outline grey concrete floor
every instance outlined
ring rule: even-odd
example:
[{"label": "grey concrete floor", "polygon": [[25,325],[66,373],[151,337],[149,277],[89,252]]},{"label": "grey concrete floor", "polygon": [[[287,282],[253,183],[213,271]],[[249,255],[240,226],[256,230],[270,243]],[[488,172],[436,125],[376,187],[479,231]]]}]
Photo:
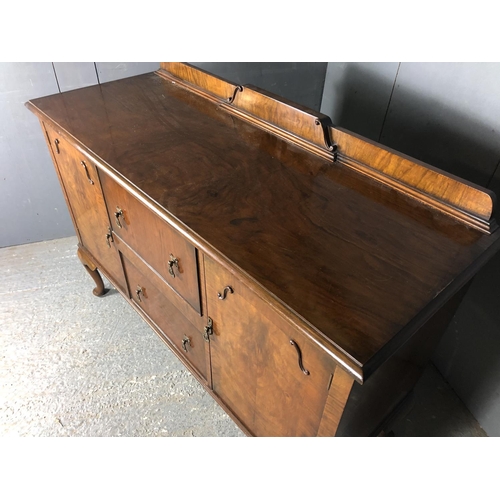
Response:
[{"label": "grey concrete floor", "polygon": [[[92,296],[93,283],[76,257],[76,237],[0,249],[0,265],[3,286],[0,292],[0,436],[244,436],[240,430],[155,334],[114,289],[101,299]],[[435,368],[431,364],[415,389],[415,403],[411,412],[394,429],[396,436],[485,436],[484,431]]]}]

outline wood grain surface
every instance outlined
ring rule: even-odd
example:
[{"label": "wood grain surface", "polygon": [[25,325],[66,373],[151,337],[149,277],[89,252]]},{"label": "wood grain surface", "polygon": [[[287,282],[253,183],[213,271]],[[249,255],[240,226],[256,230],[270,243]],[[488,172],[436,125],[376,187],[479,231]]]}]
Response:
[{"label": "wood grain surface", "polygon": [[332,141],[337,144],[340,158],[351,166],[375,177],[382,182],[391,184],[421,201],[427,203],[456,217],[486,230],[496,230],[496,223],[492,220],[495,208],[496,198],[495,194],[491,191],[473,184],[436,168],[403,155],[386,147],[363,138],[353,133],[331,127],[330,132]]},{"label": "wood grain surface", "polygon": [[[258,296],[247,288],[230,273],[207,257],[205,261],[208,311],[213,320],[214,333],[211,339],[211,349],[213,390],[227,405],[244,425],[260,436],[316,436],[328,392],[330,376],[335,370],[335,364],[326,354],[313,345],[310,341],[277,317]],[[228,284],[234,291],[221,301],[218,295]]]},{"label": "wood grain surface", "polygon": [[331,120],[327,116],[286,100],[256,87],[249,85],[245,85],[236,95],[232,105],[236,108],[275,126],[281,129],[289,132],[298,138],[306,140],[321,148],[329,150],[334,148],[325,142],[329,139],[327,127],[331,124]]},{"label": "wood grain surface", "polygon": [[165,77],[172,75],[183,81],[187,82],[197,87],[202,90],[209,89],[209,93],[229,102],[233,97],[238,86],[213,75],[207,72],[186,64],[173,62],[162,62],[160,65],[160,72],[164,72]]},{"label": "wood grain surface", "polygon": [[[30,107],[43,119],[56,123],[63,133],[134,190],[183,227],[209,255],[221,256],[261,286],[261,295],[281,303],[293,320],[315,331],[325,345],[332,346],[354,371],[368,374],[396,351],[418,328],[474,275],[499,247],[499,233],[486,234],[429,205],[339,162],[335,163],[298,147],[229,113],[218,104],[154,74],[149,74],[31,101]],[[466,208],[487,219],[489,201],[483,197],[480,203]]]},{"label": "wood grain surface", "polygon": [[[124,190],[110,177],[101,171],[100,178],[106,204],[113,231],[130,246],[164,278],[165,282],[181,296],[201,315],[201,310],[197,258],[197,250],[170,226],[160,219],[128,192]],[[123,214],[117,219],[114,215],[118,208]],[[169,266],[169,262],[176,259],[176,266]]]},{"label": "wood grain surface", "polygon": [[[80,242],[91,253],[94,265],[108,275],[112,275],[121,288],[125,290],[125,282],[120,260],[112,238],[106,237],[110,231],[110,224],[96,168],[93,163],[89,161],[54,129],[46,127],[46,133],[56,167],[58,170],[63,190],[66,194]],[[88,271],[95,271],[91,266],[87,265]],[[91,274],[94,279],[98,277]]]},{"label": "wood grain surface", "polygon": [[[174,303],[169,300],[169,294],[164,293],[165,284],[162,287],[162,282],[157,280],[153,271],[144,263],[132,253],[128,253],[128,258],[122,255],[122,260],[127,280],[129,296],[138,307],[142,309],[168,339],[175,350],[182,357],[191,365],[191,371],[193,367],[205,381],[208,371],[205,352],[208,347],[202,336],[202,330],[195,328],[191,322],[176,308]],[[135,262],[131,262],[130,258]]]}]

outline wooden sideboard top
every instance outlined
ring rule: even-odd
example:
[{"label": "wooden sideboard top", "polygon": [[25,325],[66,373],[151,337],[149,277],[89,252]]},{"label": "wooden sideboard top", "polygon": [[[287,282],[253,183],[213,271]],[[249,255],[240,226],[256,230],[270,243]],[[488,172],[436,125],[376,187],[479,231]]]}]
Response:
[{"label": "wooden sideboard top", "polygon": [[[453,295],[499,248],[500,231],[487,234],[358,169],[352,157],[340,153],[337,161],[282,138],[227,110],[226,106],[154,73],[143,75],[33,100],[28,105],[42,120],[50,122],[80,149],[97,159],[97,163],[183,232],[185,236],[218,261],[236,265],[256,290],[268,296],[270,303],[289,316],[361,382]],[[332,129],[334,137],[343,134]],[[149,244],[154,245],[154,233]]]}]

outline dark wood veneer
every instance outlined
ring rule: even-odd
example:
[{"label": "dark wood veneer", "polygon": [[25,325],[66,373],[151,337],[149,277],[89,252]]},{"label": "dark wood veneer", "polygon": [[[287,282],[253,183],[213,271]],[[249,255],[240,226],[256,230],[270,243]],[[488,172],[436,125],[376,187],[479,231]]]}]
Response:
[{"label": "dark wood veneer", "polygon": [[[123,190],[111,177],[101,172],[100,179],[107,206],[113,232],[118,235],[141,255],[164,279],[168,284],[192,306],[194,310],[201,314],[200,292],[196,249],[168,224],[164,222],[127,191]],[[114,215],[119,208],[122,214],[118,219]],[[175,259],[176,264],[171,266],[168,264]],[[144,244],[145,240],[152,244]]]},{"label": "dark wood veneer", "polygon": [[167,295],[161,281],[154,279],[154,273],[150,272],[148,267],[130,251],[129,256],[134,263],[122,254],[122,260],[128,284],[129,297],[159,328],[163,332],[180,355],[184,357],[191,366],[191,370],[196,369],[203,379],[207,379],[208,371],[205,352],[208,347],[202,336],[202,328],[196,328],[169,299],[172,295]]},{"label": "dark wood veneer", "polygon": [[[211,342],[213,391],[230,407],[238,419],[259,436],[310,436],[316,434],[323,413],[323,409],[328,393],[330,376],[335,372],[336,364],[324,352],[319,350],[305,337],[267,308],[265,302],[240,282],[230,273],[207,257],[205,261],[208,309],[213,320],[214,333]],[[228,284],[234,291],[221,301],[218,295]]]},{"label": "dark wood veneer", "polygon": [[[181,63],[163,63],[158,72],[34,100],[27,104],[41,119],[81,243],[90,273],[102,269],[134,303],[131,280],[142,276],[155,293],[154,305],[134,304],[135,309],[143,307],[157,331],[169,329],[161,313],[164,300],[179,313],[179,330],[174,344],[178,350],[180,332],[192,328],[199,332],[213,319],[214,334],[198,353],[192,364],[251,435],[331,435],[338,431],[370,434],[411,389],[432,349],[440,334],[445,304],[452,304],[464,286],[500,246],[494,214],[496,200],[491,192],[335,127],[327,117],[248,86],[238,86]],[[388,378],[407,368],[397,358],[402,353],[419,368],[404,387],[392,386]],[[356,409],[372,405],[378,397],[382,408],[368,425],[356,425]],[[296,372],[295,348],[278,340],[292,335],[302,353],[304,366],[312,359],[311,376]],[[168,271],[169,255],[179,256],[180,275],[172,279]],[[227,286],[237,282],[237,290],[223,301],[213,294]],[[118,207],[123,209],[123,227],[119,228],[113,215]],[[296,414],[295,426],[285,422],[284,414]],[[351,381],[370,384],[365,391]],[[372,396],[385,387],[387,397]],[[113,229],[109,239],[101,227]],[[333,382],[325,389],[324,377]]]}]

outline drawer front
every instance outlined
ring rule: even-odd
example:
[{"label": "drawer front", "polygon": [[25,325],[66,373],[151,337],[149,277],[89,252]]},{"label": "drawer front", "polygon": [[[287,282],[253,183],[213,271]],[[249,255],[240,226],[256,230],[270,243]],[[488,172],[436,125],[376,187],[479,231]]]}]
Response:
[{"label": "drawer front", "polygon": [[85,156],[59,135],[56,131],[44,124],[53,156],[59,175],[81,244],[89,251],[99,269],[115,282],[119,288],[125,291],[125,282],[121,262],[110,233],[110,224],[96,168]]},{"label": "drawer front", "polygon": [[202,330],[198,330],[167,298],[153,283],[154,279],[150,279],[152,271],[144,264],[140,265],[140,261],[135,260],[134,265],[125,255],[121,254],[124,269],[128,286],[129,296],[135,303],[157,326],[161,331],[171,347],[206,381],[207,377],[207,354],[208,344],[203,340]]},{"label": "drawer front", "polygon": [[188,242],[173,228],[154,213],[141,202],[113,180],[110,176],[100,170],[100,178],[113,230],[138,254],[152,267],[156,270],[173,289],[188,302],[197,313],[201,314],[200,289],[199,284],[197,254],[195,247]]},{"label": "drawer front", "polygon": [[137,254],[115,233],[113,233],[113,240],[118,251],[124,257],[138,269],[143,270],[143,274],[147,276],[153,286],[157,289],[185,316],[198,331],[203,331],[206,324],[206,319],[197,312],[177,293],[172,289],[156,271]]},{"label": "drawer front", "polygon": [[257,436],[317,436],[328,392],[336,366],[331,358],[268,306],[264,301],[226,270],[205,256],[204,256],[207,293],[207,310],[213,321],[213,333],[211,340],[212,382],[214,391],[249,430]]}]

